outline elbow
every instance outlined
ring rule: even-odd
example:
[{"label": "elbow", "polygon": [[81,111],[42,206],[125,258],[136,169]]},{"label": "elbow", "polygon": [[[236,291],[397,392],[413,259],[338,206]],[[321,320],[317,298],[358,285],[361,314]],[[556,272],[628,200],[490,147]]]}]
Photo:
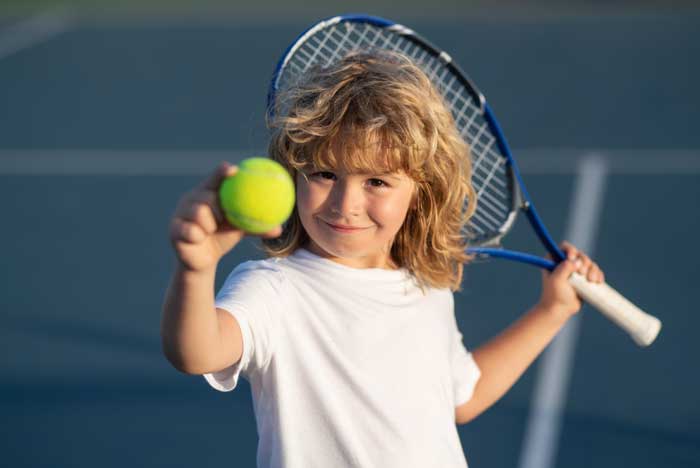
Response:
[{"label": "elbow", "polygon": [[164,344],[162,347],[162,351],[163,355],[173,368],[182,373],[190,375],[192,374],[191,370],[186,364],[179,353],[175,352],[173,349],[169,347]]},{"label": "elbow", "polygon": [[161,342],[161,347],[162,353],[165,358],[170,364],[174,368],[181,373],[189,375],[201,375],[207,373],[207,372],[187,360],[183,354],[180,351],[178,347],[174,345],[163,336]]},{"label": "elbow", "polygon": [[461,416],[458,415],[455,420],[456,424],[460,426],[465,425],[475,419],[476,415],[467,417]]},{"label": "elbow", "polygon": [[472,421],[482,413],[486,409],[481,405],[479,404],[473,396],[471,399],[459,406],[455,410],[455,421],[457,425],[464,425]]},{"label": "elbow", "polygon": [[171,365],[175,369],[180,372],[187,375],[197,376],[206,374],[210,372],[205,366],[197,365],[193,363],[188,362],[180,356],[176,354],[164,352],[164,355],[166,359]]},{"label": "elbow", "polygon": [[166,333],[161,329],[161,351],[163,355],[166,359],[171,365],[173,367],[180,372],[184,372],[182,368],[183,363],[180,355],[177,351],[177,347],[173,343],[168,337]]},{"label": "elbow", "polygon": [[167,361],[178,371],[187,375],[198,376],[214,372],[221,369],[225,366],[219,366],[213,363],[209,360],[197,359],[189,358],[182,353],[177,346],[170,346],[164,341],[162,345],[162,352]]}]

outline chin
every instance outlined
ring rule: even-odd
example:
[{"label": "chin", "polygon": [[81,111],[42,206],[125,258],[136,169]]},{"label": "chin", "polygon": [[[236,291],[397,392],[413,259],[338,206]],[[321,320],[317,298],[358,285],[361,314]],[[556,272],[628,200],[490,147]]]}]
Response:
[{"label": "chin", "polygon": [[365,256],[366,252],[356,246],[352,245],[332,243],[320,243],[316,242],[316,245],[329,255],[337,257],[348,258],[357,258]]},{"label": "chin", "polygon": [[357,260],[378,259],[388,255],[382,247],[368,248],[367,242],[358,242],[344,243],[329,242],[325,243],[320,243],[316,242],[316,246],[328,255],[337,258],[351,260]]}]

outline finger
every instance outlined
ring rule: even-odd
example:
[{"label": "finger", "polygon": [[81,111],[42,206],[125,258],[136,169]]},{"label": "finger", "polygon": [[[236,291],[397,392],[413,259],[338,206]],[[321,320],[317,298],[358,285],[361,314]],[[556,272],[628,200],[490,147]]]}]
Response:
[{"label": "finger", "polygon": [[214,238],[223,253],[228,252],[234,246],[245,236],[245,232],[239,229],[234,228],[225,228],[216,234]]},{"label": "finger", "polygon": [[[228,225],[225,221],[224,213],[220,205],[218,193],[211,191],[199,191],[191,198],[191,202],[200,205],[206,206],[216,225],[221,226],[225,224]],[[192,208],[190,207],[187,213],[192,213]],[[207,214],[208,218],[209,214]]]},{"label": "finger", "polygon": [[261,234],[261,237],[270,239],[279,237],[282,234],[283,230],[282,226],[278,226],[275,228],[265,233]]},{"label": "finger", "polygon": [[199,225],[182,219],[176,218],[171,224],[171,239],[175,242],[182,242],[195,244],[204,240],[207,236],[203,229]]},{"label": "finger", "polygon": [[217,223],[220,225],[225,223],[226,219],[222,208],[221,208],[219,196],[217,192],[205,192],[202,201],[208,205]]},{"label": "finger", "polygon": [[220,204],[220,201],[218,192],[206,190],[195,190],[186,196],[183,200],[182,205],[177,213],[180,214],[191,213],[192,209],[189,205],[195,203],[208,205],[212,212],[214,217],[219,224],[223,224],[225,221],[225,216]]},{"label": "finger", "polygon": [[589,271],[587,277],[588,281],[599,283],[603,281],[603,273],[599,266],[595,263],[592,263]]},{"label": "finger", "polygon": [[215,233],[219,226],[211,206],[207,203],[198,201],[188,205],[181,210],[179,217],[185,221],[199,225],[203,231],[209,234]]},{"label": "finger", "polygon": [[556,268],[552,271],[551,275],[557,280],[561,279],[566,280],[575,272],[577,268],[575,262],[568,260],[564,260],[558,264]]},{"label": "finger", "polygon": [[577,266],[577,272],[585,277],[590,271],[591,267],[593,263],[589,257],[582,253],[576,258],[575,262]]},{"label": "finger", "polygon": [[560,245],[560,249],[565,253],[567,259],[574,260],[580,255],[580,251],[574,245],[567,241],[563,241]]},{"label": "finger", "polygon": [[205,233],[210,234],[214,233],[219,229],[219,225],[213,211],[212,207],[208,204],[201,204],[198,205],[194,214],[195,216],[195,222],[203,229]]},{"label": "finger", "polygon": [[211,191],[217,191],[224,178],[234,175],[238,168],[238,167],[227,162],[222,162],[217,167],[209,176],[202,181],[198,188]]},{"label": "finger", "polygon": [[595,282],[597,279],[597,275],[595,269],[592,264],[591,264],[587,270],[585,275],[584,275],[589,282]]}]

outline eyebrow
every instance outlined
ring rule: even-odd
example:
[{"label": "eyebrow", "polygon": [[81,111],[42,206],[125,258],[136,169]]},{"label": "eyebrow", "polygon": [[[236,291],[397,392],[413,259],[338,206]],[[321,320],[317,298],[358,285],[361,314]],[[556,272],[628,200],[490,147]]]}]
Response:
[{"label": "eyebrow", "polygon": [[383,173],[377,173],[371,174],[369,175],[374,175],[379,177],[388,178],[398,181],[399,181],[403,180],[397,175],[393,172],[387,172]]},{"label": "eyebrow", "polygon": [[[355,173],[358,175],[387,178],[399,182],[403,180],[400,176],[396,175],[396,172],[381,172],[369,171],[365,172],[364,171]],[[334,172],[337,170],[332,167],[312,167],[308,170],[315,171],[327,171]]]},{"label": "eyebrow", "polygon": [[391,179],[399,181],[402,179],[394,172],[389,172],[362,171],[354,174],[365,177],[378,177]]}]

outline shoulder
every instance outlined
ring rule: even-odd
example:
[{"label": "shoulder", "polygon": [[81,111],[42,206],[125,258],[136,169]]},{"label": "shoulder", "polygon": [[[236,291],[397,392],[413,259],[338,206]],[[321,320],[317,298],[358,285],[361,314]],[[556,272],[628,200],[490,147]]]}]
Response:
[{"label": "shoulder", "polygon": [[286,257],[272,257],[260,260],[245,261],[234,268],[227,278],[226,283],[257,282],[265,282],[277,287],[287,287],[302,282],[312,282],[321,278],[327,281],[333,277],[333,272],[324,267],[324,263],[317,258],[303,251],[298,251]]},{"label": "shoulder", "polygon": [[279,259],[273,258],[268,258],[266,259],[245,261],[239,264],[232,270],[231,275],[235,275],[239,276],[244,275],[275,276],[280,274]]},{"label": "shoulder", "polygon": [[446,288],[438,288],[426,287],[424,293],[426,299],[438,305],[442,305],[452,307],[454,304],[454,294],[450,289]]},{"label": "shoulder", "polygon": [[239,264],[230,272],[225,281],[224,288],[247,286],[263,283],[275,287],[281,287],[285,280],[285,276],[279,263],[278,259],[264,259],[262,260],[252,260],[243,262]]},{"label": "shoulder", "polygon": [[438,322],[447,327],[453,327],[455,320],[455,304],[453,292],[449,289],[442,289],[428,288],[425,293],[426,308],[431,311],[431,319]]},{"label": "shoulder", "polygon": [[242,262],[232,270],[216,293],[215,297],[217,307],[230,311],[237,309],[242,310],[257,311],[258,315],[263,310],[275,311],[280,304],[288,304],[291,292],[287,279],[278,262],[273,259],[255,260]]}]

